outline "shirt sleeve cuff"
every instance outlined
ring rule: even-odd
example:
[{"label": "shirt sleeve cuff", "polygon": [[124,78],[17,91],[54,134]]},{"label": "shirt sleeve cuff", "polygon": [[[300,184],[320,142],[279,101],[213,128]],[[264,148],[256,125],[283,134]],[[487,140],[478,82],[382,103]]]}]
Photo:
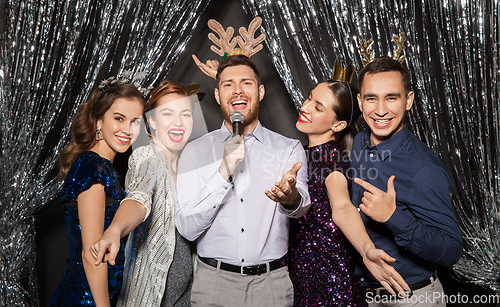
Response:
[{"label": "shirt sleeve cuff", "polygon": [[229,189],[233,186],[232,182],[225,180],[219,172],[220,171],[216,171],[216,174],[211,178],[213,179],[212,183],[213,183],[215,187],[221,187],[225,189],[223,190],[227,190]]},{"label": "shirt sleeve cuff", "polygon": [[403,209],[397,205],[396,209],[390,218],[384,223],[393,233],[396,236],[402,233],[407,229],[408,229],[408,225],[414,222],[414,218],[405,213]]},{"label": "shirt sleeve cuff", "polygon": [[303,202],[302,197],[299,206],[297,206],[297,208],[293,210],[287,209],[282,205],[284,204],[279,203],[280,211],[284,214],[291,217],[297,215],[301,208],[303,204]]},{"label": "shirt sleeve cuff", "polygon": [[307,213],[307,209],[310,204],[309,194],[307,192],[305,196],[304,196],[302,192],[301,194],[299,189],[299,193],[301,197],[301,198],[300,202],[296,209],[292,210],[286,209],[280,202],[279,205],[280,211],[284,214],[290,217],[300,217],[306,214]]}]

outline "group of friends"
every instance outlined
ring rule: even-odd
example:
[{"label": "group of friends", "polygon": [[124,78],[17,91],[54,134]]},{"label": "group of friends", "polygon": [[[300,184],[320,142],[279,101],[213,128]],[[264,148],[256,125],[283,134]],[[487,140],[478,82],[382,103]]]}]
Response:
[{"label": "group of friends", "polygon": [[[48,306],[387,306],[445,306],[436,294],[444,292],[435,272],[438,266],[449,267],[457,261],[462,251],[461,233],[451,204],[449,175],[439,158],[407,128],[404,118],[414,101],[409,72],[404,65],[389,57],[376,58],[362,69],[358,78],[359,90],[348,82],[328,80],[317,85],[302,105],[296,127],[308,136],[308,146],[265,128],[259,120],[259,104],[266,94],[257,66],[245,55],[231,55],[218,62],[202,63],[194,56],[196,64],[216,82],[214,93],[224,119],[220,128],[188,143],[193,125],[193,101],[185,87],[175,81],[163,81],[150,93],[148,105],[144,96],[133,84],[117,81],[97,89],[79,109],[72,126],[72,141],[60,154],[60,176],[64,183],[60,200],[65,205],[70,247],[67,272]],[[112,163],[117,154],[126,152],[139,134],[143,117],[151,137],[149,145],[136,148],[130,157],[124,190],[120,185],[120,177]],[[234,134],[230,118],[232,111],[241,111],[244,115],[242,134]],[[356,134],[354,125],[361,113],[368,129]],[[429,295],[434,298],[431,302],[411,299]]]}]

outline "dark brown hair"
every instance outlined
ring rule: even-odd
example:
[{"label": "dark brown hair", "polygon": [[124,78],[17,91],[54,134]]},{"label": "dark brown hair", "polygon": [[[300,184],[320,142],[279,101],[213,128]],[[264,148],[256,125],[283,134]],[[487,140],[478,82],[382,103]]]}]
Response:
[{"label": "dark brown hair", "polygon": [[358,78],[358,86],[361,91],[365,74],[374,74],[384,72],[395,71],[400,72],[406,95],[410,92],[411,88],[411,79],[410,74],[408,68],[396,60],[386,56],[376,58],[370,63],[363,67]]},{"label": "dark brown hair", "polygon": [[339,142],[343,150],[349,152],[351,151],[354,137],[356,133],[353,126],[361,113],[357,100],[357,96],[359,92],[357,88],[348,83],[330,80],[325,81],[325,82],[330,90],[331,90],[336,99],[333,105],[333,109],[336,115],[336,120],[341,121],[346,121],[347,125],[342,131],[336,133],[336,141]]},{"label": "dark brown hair", "polygon": [[261,83],[261,81],[260,74],[256,66],[247,56],[239,54],[241,55],[235,55],[227,56],[223,59],[218,67],[217,71],[216,80],[216,86],[218,89],[220,80],[220,75],[224,69],[228,67],[235,66],[244,65],[249,67],[254,71],[257,81],[259,87]]},{"label": "dark brown hair", "polygon": [[59,157],[60,167],[59,178],[64,181],[73,163],[82,153],[91,149],[96,143],[96,138],[97,120],[101,119],[114,102],[115,100],[120,98],[137,99],[146,109],[146,100],[141,92],[132,84],[125,84],[121,83],[111,88],[103,90],[98,88],[94,90],[89,99],[78,108],[78,111],[73,120],[71,130],[71,140],[69,145],[62,150]]}]

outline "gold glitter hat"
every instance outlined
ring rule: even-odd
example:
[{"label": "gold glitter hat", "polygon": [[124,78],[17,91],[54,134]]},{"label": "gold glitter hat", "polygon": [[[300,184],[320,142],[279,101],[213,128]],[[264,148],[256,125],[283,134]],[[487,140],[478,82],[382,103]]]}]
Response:
[{"label": "gold glitter hat", "polygon": [[191,84],[185,87],[187,91],[188,91],[190,95],[192,95],[196,94],[198,98],[198,102],[202,101],[202,100],[206,94],[206,93],[199,92],[200,84]]},{"label": "gold glitter hat", "polygon": [[334,67],[332,73],[331,80],[336,81],[344,82],[348,83],[352,83],[353,75],[354,77],[354,68],[352,63],[348,64],[344,69],[343,63],[342,61],[338,61]]}]

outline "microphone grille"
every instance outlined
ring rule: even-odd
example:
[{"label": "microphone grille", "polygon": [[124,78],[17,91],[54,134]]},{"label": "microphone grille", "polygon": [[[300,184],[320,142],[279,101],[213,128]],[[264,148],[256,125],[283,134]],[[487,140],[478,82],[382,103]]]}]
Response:
[{"label": "microphone grille", "polygon": [[243,123],[244,119],[244,116],[242,112],[240,111],[232,111],[231,116],[230,114],[230,119],[231,123],[235,122],[239,122]]}]

